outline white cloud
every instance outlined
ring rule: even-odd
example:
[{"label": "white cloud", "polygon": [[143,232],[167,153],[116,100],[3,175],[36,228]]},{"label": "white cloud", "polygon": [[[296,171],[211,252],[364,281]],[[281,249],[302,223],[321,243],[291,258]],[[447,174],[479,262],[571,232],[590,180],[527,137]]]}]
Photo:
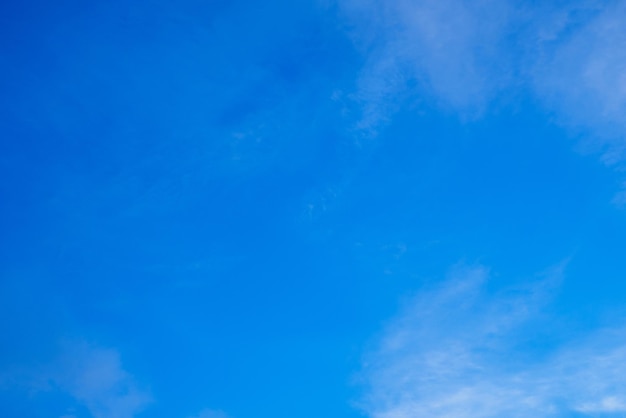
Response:
[{"label": "white cloud", "polygon": [[110,348],[104,348],[88,344],[84,342],[65,343],[60,356],[43,375],[40,379],[69,394],[87,409],[94,418],[131,418],[135,416],[151,403],[152,399],[147,391],[139,387],[135,380],[122,366],[118,352]]},{"label": "white cloud", "polygon": [[219,410],[203,409],[199,414],[189,418],[228,418],[228,415],[224,412]]},{"label": "white cloud", "polygon": [[622,208],[626,208],[626,184],[624,184],[621,191],[616,194],[613,199],[613,203],[617,206]]},{"label": "white cloud", "polygon": [[602,149],[604,161],[610,164],[626,160],[626,47],[626,1],[575,0],[567,2],[534,4],[513,0],[395,0],[387,1],[337,0],[340,8],[351,23],[352,36],[367,58],[359,80],[357,98],[363,105],[362,127],[372,130],[389,117],[412,80],[420,87],[412,93],[432,98],[444,108],[453,109],[465,118],[478,116],[494,102],[506,101],[517,95],[533,95],[564,125],[588,132],[595,140],[590,145]]},{"label": "white cloud", "polygon": [[444,418],[538,417],[559,416],[573,412],[587,416],[623,416],[626,408],[626,330],[605,330],[589,336],[585,340],[561,344],[554,349],[522,347],[528,343],[524,329],[542,319],[541,306],[547,301],[550,290],[560,274],[559,268],[545,279],[524,290],[492,296],[485,290],[488,273],[483,267],[457,269],[442,287],[419,295],[386,329],[377,348],[368,354],[363,373],[367,389],[360,405],[371,418],[411,418],[415,417]]},{"label": "white cloud", "polygon": [[565,123],[593,130],[594,134],[603,138],[610,147],[604,154],[604,158],[607,163],[613,163],[623,160],[626,155],[626,50],[623,46],[626,42],[626,1],[606,2],[606,6],[598,10],[592,7],[588,9],[589,17],[582,23],[573,21],[573,17],[569,17],[570,22],[552,42],[543,46],[543,57],[538,57],[532,70],[534,86],[538,95],[552,108],[556,110],[559,116]]},{"label": "white cloud", "polygon": [[373,111],[380,111],[379,119],[384,119],[390,98],[397,96],[405,89],[408,81],[417,81],[422,90],[437,98],[440,104],[468,113],[478,113],[485,104],[510,77],[510,70],[504,67],[508,64],[501,55],[501,42],[507,27],[510,5],[507,1],[482,0],[467,2],[452,0],[396,0],[387,2],[350,0],[340,0],[339,4],[354,26],[353,37],[370,56],[359,80],[359,96],[366,104],[365,119],[374,120]]}]

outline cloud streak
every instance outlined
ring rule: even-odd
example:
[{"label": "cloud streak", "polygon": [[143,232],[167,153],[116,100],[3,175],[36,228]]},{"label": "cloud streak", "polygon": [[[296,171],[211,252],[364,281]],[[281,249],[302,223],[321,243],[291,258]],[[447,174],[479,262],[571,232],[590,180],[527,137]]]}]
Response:
[{"label": "cloud streak", "polygon": [[359,406],[372,418],[406,418],[419,417],[444,418],[538,417],[569,416],[573,413],[579,416],[622,416],[626,410],[626,329],[603,330],[578,341],[562,343],[549,348],[549,344],[529,344],[528,326],[542,319],[541,308],[546,302],[560,272],[555,271],[546,279],[524,290],[492,296],[485,290],[489,272],[484,267],[456,268],[444,285],[416,297],[399,316],[390,323],[383,334],[377,348],[367,355],[363,374],[368,389]]},{"label": "cloud streak", "polygon": [[39,395],[52,395],[60,399],[73,399],[67,406],[68,417],[72,417],[76,408],[85,409],[93,418],[132,418],[136,416],[152,403],[153,399],[148,390],[140,386],[134,377],[123,367],[118,350],[103,347],[81,341],[65,341],[60,346],[60,351],[53,361],[35,368],[31,366],[14,367],[0,376],[0,389],[16,389],[28,392],[32,402],[39,399]]},{"label": "cloud streak", "polygon": [[94,418],[131,418],[144,409],[152,400],[148,392],[139,387],[132,376],[123,368],[117,351],[112,349],[97,347],[83,342],[67,345],[58,361],[54,366],[51,380],[62,390],[68,393],[87,408]]},{"label": "cloud streak", "polygon": [[587,18],[582,22],[575,20],[576,13],[580,8],[562,11],[560,19],[553,19],[552,26],[560,29],[549,42],[545,42],[541,45],[542,55],[535,60],[532,72],[532,80],[535,91],[548,107],[554,109],[564,123],[590,130],[594,134],[605,139],[600,145],[604,147],[604,161],[610,165],[624,160],[626,148],[626,55],[623,46],[626,42],[626,1],[607,2],[605,7],[587,7]]},{"label": "cloud streak", "polygon": [[220,410],[204,409],[198,414],[191,417],[189,418],[229,418],[227,414],[224,412]]},{"label": "cloud streak", "polygon": [[621,163],[626,157],[626,55],[623,46],[626,42],[626,1],[611,1],[579,0],[548,5],[511,0],[481,0],[472,2],[459,0],[394,0],[389,2],[346,0],[338,0],[339,7],[351,23],[351,35],[367,58],[359,79],[357,96],[364,108],[362,125],[370,129],[388,119],[396,106],[394,102],[413,83],[419,87],[413,96],[428,97],[444,108],[456,111],[464,118],[478,116],[495,103],[504,103],[521,94],[533,96],[563,125],[588,132],[596,139],[589,144],[602,150],[604,161],[609,164]]}]

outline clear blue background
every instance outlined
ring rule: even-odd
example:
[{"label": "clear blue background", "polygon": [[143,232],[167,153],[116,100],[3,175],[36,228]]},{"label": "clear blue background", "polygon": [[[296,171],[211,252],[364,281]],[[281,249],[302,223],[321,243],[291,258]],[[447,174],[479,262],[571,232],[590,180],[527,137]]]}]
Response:
[{"label": "clear blue background", "polygon": [[[59,340],[79,338],[119,350],[125,369],[150,388],[154,401],[139,417],[187,417],[205,408],[224,410],[230,417],[361,417],[353,404],[362,389],[357,378],[363,351],[406,295],[442,277],[447,268],[460,260],[492,267],[494,288],[517,282],[568,258],[567,277],[552,308],[569,323],[564,333],[594,328],[605,313],[625,306],[626,216],[611,201],[620,186],[620,176],[593,157],[575,152],[576,137],[559,126],[533,98],[520,92],[513,106],[495,106],[479,118],[461,119],[414,86],[399,100],[398,110],[372,134],[354,129],[360,117],[359,103],[350,94],[358,89],[356,77],[367,58],[349,37],[350,28],[335,7],[312,1],[129,2],[4,2],[0,8],[0,370],[44,364],[52,358]],[[0,394],[0,417],[60,417],[75,400],[56,391],[36,393],[6,384]],[[75,416],[89,416],[87,410],[76,406]]]}]

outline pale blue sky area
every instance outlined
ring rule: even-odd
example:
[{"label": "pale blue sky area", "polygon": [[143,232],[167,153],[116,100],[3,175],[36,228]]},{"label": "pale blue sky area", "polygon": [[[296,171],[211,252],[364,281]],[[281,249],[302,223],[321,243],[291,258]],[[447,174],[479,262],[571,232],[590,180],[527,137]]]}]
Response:
[{"label": "pale blue sky area", "polygon": [[25,1],[0,5],[0,416],[10,418],[360,418],[621,417],[626,409],[626,1],[571,0],[545,4],[512,0],[403,0],[135,1]]}]

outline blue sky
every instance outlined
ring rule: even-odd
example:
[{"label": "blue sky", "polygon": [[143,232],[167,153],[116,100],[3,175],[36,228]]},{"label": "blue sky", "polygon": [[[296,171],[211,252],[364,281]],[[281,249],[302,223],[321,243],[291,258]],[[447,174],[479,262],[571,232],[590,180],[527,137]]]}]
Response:
[{"label": "blue sky", "polygon": [[626,47],[626,1],[579,0],[551,2],[430,0],[178,1],[41,2],[30,0],[0,5],[0,417],[193,418],[300,417],[365,418],[616,417],[626,414]]}]

